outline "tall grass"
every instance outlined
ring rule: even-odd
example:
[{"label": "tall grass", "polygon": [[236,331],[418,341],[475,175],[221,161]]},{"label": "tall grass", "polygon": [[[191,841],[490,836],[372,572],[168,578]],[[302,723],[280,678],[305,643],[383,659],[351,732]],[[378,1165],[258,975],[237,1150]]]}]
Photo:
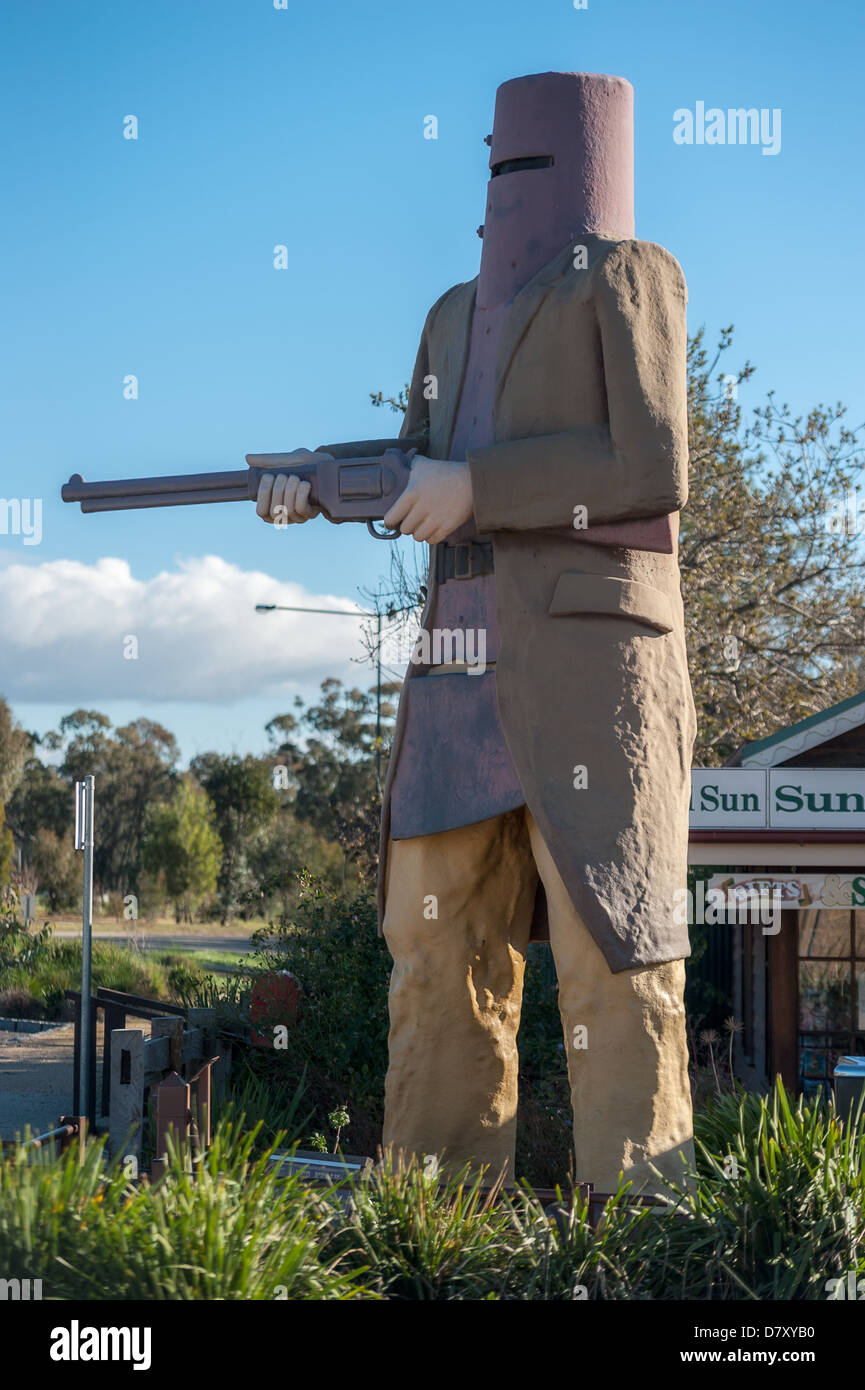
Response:
[{"label": "tall grass", "polygon": [[43,1280],[43,1299],[148,1300],[199,1300],[347,1299],[365,1292],[360,1270],[339,1271],[318,1255],[316,1210],[299,1177],[279,1178],[263,1156],[254,1156],[255,1132],[241,1136],[230,1121],[220,1125],[208,1154],[189,1171],[182,1155],[172,1151],[166,1176],[156,1187],[130,1181],[119,1164],[104,1166],[102,1140],[89,1143],[83,1166],[72,1152],[60,1161],[18,1148],[15,1157],[0,1165],[0,1236],[5,1276]]},{"label": "tall grass", "polygon": [[[386,1162],[338,1193],[309,1190],[300,1174],[281,1179],[268,1158],[302,1133],[307,1118],[300,1090],[287,1114],[288,1135],[274,1129],[278,1116],[254,1075],[222,1116],[209,1152],[193,1165],[172,1154],[166,1178],[156,1187],[131,1182],[118,1165],[105,1165],[101,1141],[90,1142],[81,1167],[72,1155],[59,1161],[20,1149],[0,1167],[0,1239],[5,1277],[41,1278],[47,1299],[380,1299],[403,1301],[729,1300],[809,1300],[829,1298],[829,1280],[865,1276],[865,1128],[861,1115],[849,1124],[819,1097],[792,1101],[779,1083],[770,1097],[725,1096],[698,1117],[698,1168],[669,1209],[635,1208],[627,1184],[622,1184],[594,1228],[578,1195],[565,1194],[557,1209],[544,1210],[529,1187],[489,1194],[478,1176]],[[267,1134],[258,1125],[245,1134],[240,1105],[262,1105]]]},{"label": "tall grass", "polygon": [[258,1156],[280,1147],[302,1146],[310,1131],[313,1115],[313,1108],[306,1098],[306,1090],[303,1075],[295,1088],[273,1085],[269,1079],[258,1074],[250,1067],[246,1058],[241,1054],[234,1064],[227,1086],[214,1105],[214,1116],[217,1124],[229,1121],[239,1133],[254,1124],[253,1150]]},{"label": "tall grass", "polygon": [[391,1300],[481,1299],[496,1292],[509,1251],[510,1225],[507,1211],[494,1205],[493,1195],[482,1191],[482,1174],[472,1178],[465,1172],[451,1176],[429,1177],[415,1162],[407,1167],[389,1162],[355,1184],[346,1219],[337,1207],[322,1228],[325,1249],[349,1268],[369,1269],[375,1291]]},{"label": "tall grass", "polygon": [[596,1229],[589,1224],[587,1204],[576,1191],[554,1211],[545,1210],[528,1186],[509,1193],[488,1185],[491,1175],[464,1170],[431,1178],[416,1162],[405,1166],[389,1162],[356,1182],[346,1216],[332,1215],[323,1228],[324,1250],[340,1257],[344,1266],[363,1270],[375,1291],[388,1300],[580,1301],[589,1299],[651,1297],[644,1285],[644,1263],[639,1254],[644,1230],[653,1223],[651,1212],[628,1205],[629,1186],[623,1183],[606,1207],[604,1221]]},{"label": "tall grass", "polygon": [[556,1213],[545,1212],[527,1186],[494,1208],[484,1207],[465,1175],[430,1184],[418,1170],[375,1175],[356,1195],[348,1223],[333,1240],[354,1243],[355,1257],[368,1263],[374,1286],[387,1298],[481,1298],[547,1300],[595,1299],[806,1300],[827,1298],[830,1279],[865,1274],[865,1126],[862,1115],[847,1123],[820,1097],[791,1101],[779,1081],[770,1098],[741,1093],[713,1102],[698,1119],[698,1170],[677,1188],[677,1201],[667,1209],[634,1208],[624,1183],[593,1230],[577,1194]]},{"label": "tall grass", "polygon": [[826,1281],[855,1269],[865,1274],[865,1122],[861,1113],[843,1122],[832,1104],[819,1097],[790,1099],[779,1080],[769,1098],[748,1095],[726,1097],[708,1106],[697,1125],[699,1163],[703,1176],[691,1201],[696,1240],[682,1252],[681,1297],[799,1299],[826,1298]]}]

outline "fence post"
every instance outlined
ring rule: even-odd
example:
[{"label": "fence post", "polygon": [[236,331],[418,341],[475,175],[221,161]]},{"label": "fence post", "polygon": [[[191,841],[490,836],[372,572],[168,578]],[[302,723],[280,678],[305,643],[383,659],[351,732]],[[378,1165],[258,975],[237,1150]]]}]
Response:
[{"label": "fence post", "polygon": [[80,1077],[81,1035],[81,1000],[80,995],[75,995],[73,1003],[74,1014],[73,1055],[73,1113],[77,1116],[81,1114]]},{"label": "fence post", "polygon": [[193,1128],[197,1124],[197,1130],[193,1135],[193,1139],[197,1144],[199,1153],[209,1148],[211,1140],[211,1089],[212,1069],[219,1059],[218,1056],[213,1056],[201,1066],[194,1076],[189,1079],[190,1090],[195,1090],[195,1113],[193,1119]]},{"label": "fence post", "polygon": [[[112,1002],[105,1002],[101,1004],[103,1012],[103,1066],[101,1112],[103,1116],[110,1115],[110,1095],[112,1071],[111,1057],[112,1037],[114,1031],[126,1029],[126,1012],[123,1007]],[[100,993],[98,989],[97,999]]]},{"label": "fence post", "polygon": [[112,1033],[109,1114],[109,1150],[112,1157],[116,1157],[122,1147],[124,1154],[140,1159],[143,1117],[144,1073],[144,1031],[140,1029],[117,1029]]},{"label": "fence post", "polygon": [[151,1019],[151,1038],[167,1037],[169,1045],[169,1062],[168,1067],[170,1071],[180,1073],[183,1068],[183,1043],[184,1021],[181,1017],[169,1016],[161,1016]]},{"label": "fence post", "polygon": [[207,1052],[211,1042],[215,1027],[216,1011],[213,1007],[191,1007],[188,1012],[188,1020],[190,1028],[200,1028],[206,1036],[206,1041],[204,1051]]},{"label": "fence post", "polygon": [[56,1156],[61,1157],[74,1144],[77,1150],[79,1165],[83,1165],[85,1159],[88,1124],[86,1116],[60,1116],[59,1127],[68,1126],[76,1132],[60,1136],[56,1146]]},{"label": "fence post", "polygon": [[220,1098],[223,1092],[230,1067],[230,1056],[229,1047],[223,1039],[217,1038],[216,1029],[217,1010],[211,1006],[189,1009],[189,1025],[201,1028],[205,1035],[205,1043],[202,1056],[206,1057],[212,1053],[218,1053],[218,1059],[213,1066],[211,1084],[213,1097]]},{"label": "fence post", "polygon": [[89,1111],[81,1107],[83,1112],[87,1115],[89,1124],[95,1133],[97,1123],[98,1111],[96,1092],[97,1044],[98,1006],[95,999],[92,999],[89,1015],[89,1032],[88,1065],[89,1078],[88,1083]]},{"label": "fence post", "polygon": [[196,1094],[201,1148],[206,1151],[210,1147],[211,1139],[211,1063],[206,1063],[201,1072]]},{"label": "fence post", "polygon": [[159,1086],[156,1093],[156,1150],[151,1170],[152,1181],[157,1181],[164,1175],[167,1168],[167,1138],[169,1131],[173,1131],[173,1139],[176,1149],[182,1151],[188,1140],[191,1115],[190,1104],[190,1086],[173,1070]]}]

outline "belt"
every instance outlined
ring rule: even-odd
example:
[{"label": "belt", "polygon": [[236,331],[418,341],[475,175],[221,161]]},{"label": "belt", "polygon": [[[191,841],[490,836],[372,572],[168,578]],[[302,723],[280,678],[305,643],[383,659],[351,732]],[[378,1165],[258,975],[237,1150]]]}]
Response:
[{"label": "belt", "polygon": [[436,577],[439,584],[452,579],[470,579],[494,573],[493,542],[466,541],[452,544],[446,542],[436,545]]}]

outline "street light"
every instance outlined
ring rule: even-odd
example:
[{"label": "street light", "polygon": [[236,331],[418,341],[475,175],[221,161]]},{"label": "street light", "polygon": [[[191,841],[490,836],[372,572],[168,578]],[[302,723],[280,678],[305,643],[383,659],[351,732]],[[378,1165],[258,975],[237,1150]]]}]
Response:
[{"label": "street light", "polygon": [[[380,766],[381,762],[381,645],[381,627],[382,615],[381,611],[353,610],[337,610],[287,605],[265,604],[256,604],[254,609],[258,612],[287,611],[350,617],[376,618],[377,693],[376,716],[376,770],[377,784],[381,790]],[[386,616],[393,616],[389,612]]]}]

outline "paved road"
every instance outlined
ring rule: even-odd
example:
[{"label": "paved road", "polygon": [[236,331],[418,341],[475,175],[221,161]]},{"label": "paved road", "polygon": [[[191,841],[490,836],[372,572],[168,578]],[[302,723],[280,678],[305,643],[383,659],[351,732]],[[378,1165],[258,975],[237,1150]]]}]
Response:
[{"label": "paved road", "polygon": [[[134,942],[147,950],[162,950],[181,949],[234,951],[238,953],[248,953],[252,949],[249,935],[237,936],[215,936],[171,935],[123,932],[112,932],[94,931],[92,940],[122,944]],[[82,931],[64,928],[53,931],[56,938],[79,939]]]}]

